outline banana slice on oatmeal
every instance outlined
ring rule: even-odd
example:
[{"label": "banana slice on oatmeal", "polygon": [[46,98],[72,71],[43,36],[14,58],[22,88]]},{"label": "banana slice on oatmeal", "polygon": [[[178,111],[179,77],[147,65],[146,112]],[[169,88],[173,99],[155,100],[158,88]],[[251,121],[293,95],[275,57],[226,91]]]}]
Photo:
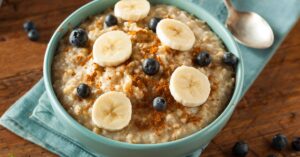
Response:
[{"label": "banana slice on oatmeal", "polygon": [[193,46],[195,42],[195,36],[191,29],[185,24],[180,21],[173,19],[162,19],[158,24],[156,30],[157,35],[160,40],[164,45],[168,46],[173,49],[177,50],[184,51],[190,50]]},{"label": "banana slice on oatmeal", "polygon": [[146,17],[148,14],[150,10],[150,3],[146,0],[122,0],[118,2],[117,2],[114,8],[114,12],[116,16],[124,20],[133,21],[137,21],[142,19]]},{"label": "banana slice on oatmeal", "polygon": [[129,99],[124,93],[112,91],[104,94],[97,98],[93,105],[92,112],[92,119],[93,121],[98,127],[113,131],[121,130],[122,129],[128,125],[131,119],[132,111],[132,107],[131,103]]},{"label": "banana slice on oatmeal", "polygon": [[130,58],[132,51],[132,45],[131,41],[130,36],[125,33],[122,31],[111,31],[103,34],[99,37],[96,40],[93,46],[93,56],[94,62],[104,67],[109,66],[116,66],[124,62],[129,58]]},{"label": "banana slice on oatmeal", "polygon": [[190,107],[194,107],[199,106],[206,102],[209,96],[211,88],[210,87],[210,83],[208,77],[197,69],[192,67],[184,66],[179,66],[172,74],[170,80],[170,84],[169,86],[171,94],[175,100],[185,106]]}]

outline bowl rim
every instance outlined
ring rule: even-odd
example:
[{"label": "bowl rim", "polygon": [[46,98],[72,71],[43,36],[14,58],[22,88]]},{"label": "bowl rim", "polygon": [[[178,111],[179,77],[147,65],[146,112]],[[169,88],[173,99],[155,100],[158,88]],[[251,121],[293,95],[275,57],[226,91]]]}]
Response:
[{"label": "bowl rim", "polygon": [[[211,23],[218,25],[217,27],[222,30],[225,34],[226,38],[230,39],[230,44],[232,44],[232,52],[237,52],[239,60],[238,66],[236,70],[235,85],[233,93],[231,98],[226,107],[219,116],[208,125],[202,129],[192,134],[176,140],[161,143],[151,144],[135,144],[114,140],[101,135],[96,134],[82,125],[78,122],[67,112],[59,101],[55,93],[52,85],[51,72],[53,58],[50,62],[51,55],[55,55],[55,49],[51,52],[52,46],[57,46],[58,42],[56,39],[63,28],[68,26],[71,18],[72,17],[81,13],[82,10],[89,8],[94,4],[104,2],[100,0],[101,1],[92,1],[82,6],[75,11],[64,20],[58,27],[55,31],[50,40],[47,47],[44,59],[43,72],[44,82],[48,97],[52,106],[64,119],[68,123],[78,131],[82,134],[98,142],[107,144],[108,145],[128,149],[136,149],[138,150],[147,148],[148,149],[167,147],[173,146],[179,144],[183,144],[195,138],[199,139],[202,134],[208,133],[216,127],[225,121],[221,121],[227,118],[225,117],[230,115],[236,106],[242,94],[242,90],[244,79],[244,62],[240,51],[230,32],[217,20],[209,13],[200,6],[188,1],[183,2],[192,10],[198,10],[199,14],[201,14],[211,20]],[[190,11],[184,10],[189,13],[200,19],[198,16],[193,14]],[[223,44],[227,47],[228,43],[227,45],[223,40]],[[204,21],[210,26],[209,22]],[[214,32],[215,34],[220,35],[218,33]],[[172,0],[175,1],[180,1],[178,0]],[[98,12],[101,13],[101,11]]]}]

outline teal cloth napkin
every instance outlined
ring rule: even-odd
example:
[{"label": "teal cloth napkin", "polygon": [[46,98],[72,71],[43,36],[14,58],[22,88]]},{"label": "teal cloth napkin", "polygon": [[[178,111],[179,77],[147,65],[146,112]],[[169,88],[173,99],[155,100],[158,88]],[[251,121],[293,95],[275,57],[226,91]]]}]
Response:
[{"label": "teal cloth napkin", "polygon": [[5,127],[20,136],[32,142],[45,148],[54,153],[64,157],[94,157],[97,156],[89,152],[82,146],[78,142],[73,140],[68,137],[62,125],[59,121],[54,115],[45,90],[43,79],[41,79],[36,85],[21,98],[4,113],[0,120],[0,123]]},{"label": "teal cloth napkin", "polygon": [[[6,111],[0,120],[0,124],[16,134],[32,142],[45,148],[54,153],[65,157],[69,156],[84,157],[93,157],[98,155],[89,152],[80,142],[68,137],[63,125],[60,122],[54,115],[53,111],[49,102],[42,79],[37,84]],[[234,4],[238,9],[243,10],[255,11],[264,17],[270,24],[275,34],[275,43],[271,48],[263,50],[252,49],[239,45],[242,53],[242,56],[245,60],[245,83],[243,87],[243,94],[245,93],[274,53],[290,30],[300,17],[300,0],[287,0],[283,1],[277,0],[234,0]],[[224,22],[227,16],[227,12],[222,0],[189,0],[201,6],[222,22]],[[202,147],[196,152],[186,156],[195,157],[199,156],[202,151]]]}]

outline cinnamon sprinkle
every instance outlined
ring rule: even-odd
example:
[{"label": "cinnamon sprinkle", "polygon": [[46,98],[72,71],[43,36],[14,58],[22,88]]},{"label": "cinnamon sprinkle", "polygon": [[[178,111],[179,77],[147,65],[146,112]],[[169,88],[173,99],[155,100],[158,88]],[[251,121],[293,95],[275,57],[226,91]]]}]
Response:
[{"label": "cinnamon sprinkle", "polygon": [[192,56],[196,56],[201,50],[201,48],[200,47],[197,47],[193,48],[192,52]]},{"label": "cinnamon sprinkle", "polygon": [[90,55],[88,55],[85,59],[81,59],[81,63],[80,61],[79,65],[84,66],[88,60],[89,61],[92,57],[91,53]]}]

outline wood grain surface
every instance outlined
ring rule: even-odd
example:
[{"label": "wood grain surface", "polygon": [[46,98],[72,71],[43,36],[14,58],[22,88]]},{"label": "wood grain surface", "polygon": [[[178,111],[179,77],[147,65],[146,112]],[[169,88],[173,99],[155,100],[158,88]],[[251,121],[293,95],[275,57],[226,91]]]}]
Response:
[{"label": "wood grain surface", "polygon": [[[237,140],[244,140],[248,143],[250,148],[249,157],[266,156],[271,153],[277,154],[279,156],[300,156],[300,152],[296,153],[290,147],[282,152],[275,151],[270,147],[271,139],[276,133],[281,133],[286,134],[290,142],[294,136],[300,136],[300,22],[298,22],[265,69],[239,104],[227,126],[222,131],[212,142],[204,152],[202,157],[231,156],[231,148]],[[10,106],[36,83],[42,77],[42,66],[44,53],[47,43],[55,29],[63,20],[66,17],[80,6],[88,2],[90,0],[4,0],[3,5],[0,9],[0,115],[2,115]],[[40,147],[22,139],[0,126],[0,157],[52,157],[57,155],[55,155]],[[30,19],[35,22],[42,38],[37,42],[30,42],[22,28],[23,21]]]}]

